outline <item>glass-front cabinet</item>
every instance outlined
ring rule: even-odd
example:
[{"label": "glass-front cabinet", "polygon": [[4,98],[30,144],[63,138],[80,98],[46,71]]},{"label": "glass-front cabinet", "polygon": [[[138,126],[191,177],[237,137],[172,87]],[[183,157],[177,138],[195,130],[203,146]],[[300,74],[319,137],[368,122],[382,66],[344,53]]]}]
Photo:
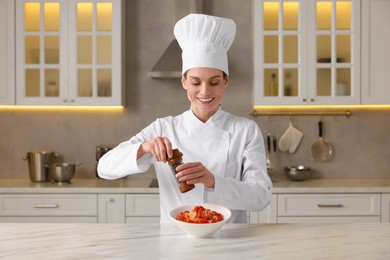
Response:
[{"label": "glass-front cabinet", "polygon": [[254,105],[316,105],[339,104],[360,104],[360,99],[360,0],[276,0],[272,1],[254,0]]},{"label": "glass-front cabinet", "polygon": [[15,95],[14,91],[15,81],[15,68],[14,47],[15,43],[14,30],[14,4],[13,0],[0,0],[0,105],[15,105]]},{"label": "glass-front cabinet", "polygon": [[16,104],[21,105],[114,105],[122,105],[122,60],[121,56],[122,44],[122,1],[116,0],[97,1],[93,0],[84,1],[78,0],[57,0],[53,1],[35,0],[18,0],[16,6],[16,38],[17,46],[16,57],[17,61],[16,78],[17,91]]}]

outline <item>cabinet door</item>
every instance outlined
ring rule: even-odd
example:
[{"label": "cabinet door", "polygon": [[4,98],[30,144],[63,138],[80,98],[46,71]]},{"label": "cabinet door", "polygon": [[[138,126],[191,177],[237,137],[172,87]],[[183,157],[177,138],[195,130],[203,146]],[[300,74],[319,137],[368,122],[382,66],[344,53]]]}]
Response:
[{"label": "cabinet door", "polygon": [[389,50],[390,42],[390,36],[389,27],[390,21],[390,1],[386,0],[368,0],[366,1],[362,1],[362,104],[390,104],[390,87],[388,86],[390,69],[390,54]]},{"label": "cabinet door", "polygon": [[159,223],[160,211],[159,194],[127,194],[126,197],[126,223]]},{"label": "cabinet door", "polygon": [[91,0],[87,1],[71,0],[69,8],[69,97],[73,105],[122,105],[122,61],[121,57],[122,41],[121,35],[122,31],[122,0],[117,0],[103,1]]},{"label": "cabinet door", "polygon": [[381,222],[390,222],[390,194],[382,194],[382,201],[381,210],[382,208],[381,217]]},{"label": "cabinet door", "polygon": [[249,217],[249,223],[253,224],[260,223],[277,223],[277,195],[273,194],[271,198],[271,203],[266,208],[259,212],[250,212]]},{"label": "cabinet door", "polygon": [[16,5],[16,61],[17,67],[16,72],[17,98],[16,103],[19,105],[60,105],[66,102],[68,94],[67,91],[67,37],[66,1],[62,0],[52,1],[32,0],[17,0]]},{"label": "cabinet door", "polygon": [[300,1],[269,1],[255,0],[253,3],[254,17],[254,105],[284,105],[303,104],[307,96],[306,76],[307,58],[307,33],[305,17],[305,5]]},{"label": "cabinet door", "polygon": [[360,0],[334,0],[330,1],[308,1],[308,64],[309,64],[307,73],[308,83],[308,99],[312,105],[341,104],[360,104],[360,15]]},{"label": "cabinet door", "polygon": [[15,105],[15,76],[14,39],[14,0],[0,0],[0,105]]},{"label": "cabinet door", "polygon": [[292,1],[288,0],[254,0],[254,105],[318,105],[341,104],[360,104],[360,0],[334,0],[322,1],[300,0]]},{"label": "cabinet door", "polygon": [[98,194],[98,223],[125,223],[125,194]]},{"label": "cabinet door", "polygon": [[16,104],[21,105],[59,105],[84,106],[93,105],[100,106],[123,105],[123,97],[122,54],[122,22],[124,18],[124,2],[120,0],[97,1],[61,0],[50,1],[44,0],[16,0],[16,33],[17,93]]}]

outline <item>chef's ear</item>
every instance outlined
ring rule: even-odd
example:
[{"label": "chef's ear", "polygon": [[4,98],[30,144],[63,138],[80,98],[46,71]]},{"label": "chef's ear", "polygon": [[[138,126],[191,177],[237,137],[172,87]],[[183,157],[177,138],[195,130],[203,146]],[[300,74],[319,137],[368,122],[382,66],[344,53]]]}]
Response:
[{"label": "chef's ear", "polygon": [[181,82],[184,89],[187,89],[186,85],[187,81],[187,74],[185,73],[182,75]]},{"label": "chef's ear", "polygon": [[228,85],[229,81],[229,76],[227,76],[224,72],[223,78],[225,86],[225,89]]}]

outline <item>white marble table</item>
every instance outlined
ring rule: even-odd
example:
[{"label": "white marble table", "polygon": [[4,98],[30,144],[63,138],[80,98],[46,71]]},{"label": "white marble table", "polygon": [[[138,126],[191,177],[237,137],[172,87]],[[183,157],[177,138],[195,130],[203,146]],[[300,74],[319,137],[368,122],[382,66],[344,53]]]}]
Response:
[{"label": "white marble table", "polygon": [[366,260],[383,259],[390,259],[390,223],[375,223],[347,224],[259,224],[255,225],[237,224],[231,224],[226,226],[212,237],[205,239],[189,238],[175,226],[114,224],[0,224],[0,259],[121,259],[290,259],[306,260],[311,259],[362,259]]}]

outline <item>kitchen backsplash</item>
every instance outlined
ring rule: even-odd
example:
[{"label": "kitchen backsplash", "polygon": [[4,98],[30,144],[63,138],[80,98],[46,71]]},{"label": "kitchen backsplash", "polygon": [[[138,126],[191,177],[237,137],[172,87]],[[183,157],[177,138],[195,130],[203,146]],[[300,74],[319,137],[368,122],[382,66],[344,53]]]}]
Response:
[{"label": "kitchen backsplash", "polygon": [[[119,111],[85,111],[63,110],[52,111],[44,110],[22,110],[0,109],[0,178],[28,178],[28,164],[23,158],[28,151],[46,149],[60,153],[64,162],[81,162],[82,166],[78,168],[75,178],[95,178],[95,149],[98,144],[115,144],[128,139],[157,118],[169,115],[176,115],[190,107],[185,92],[180,83],[180,79],[151,79],[147,74],[173,38],[172,30],[175,21],[166,17],[174,17],[174,1],[136,0],[127,2],[126,41],[126,109]],[[313,168],[315,177],[324,178],[390,178],[390,137],[390,111],[380,110],[373,112],[353,111],[351,118],[341,117],[323,117],[325,138],[331,144],[336,152],[331,162],[312,162],[310,155],[310,146],[318,137],[317,116],[303,116],[293,117],[294,125],[303,132],[304,136],[296,152],[292,154],[279,151],[271,153],[271,162],[280,175],[284,166],[301,164]],[[269,133],[274,134],[279,139],[289,125],[289,118],[281,116],[273,117],[251,117],[252,89],[251,18],[251,1],[215,0],[204,2],[204,13],[230,17],[237,22],[237,35],[229,53],[231,79],[222,104],[223,109],[236,115],[252,118],[259,124],[264,134]],[[153,176],[152,169],[146,176]]]}]

